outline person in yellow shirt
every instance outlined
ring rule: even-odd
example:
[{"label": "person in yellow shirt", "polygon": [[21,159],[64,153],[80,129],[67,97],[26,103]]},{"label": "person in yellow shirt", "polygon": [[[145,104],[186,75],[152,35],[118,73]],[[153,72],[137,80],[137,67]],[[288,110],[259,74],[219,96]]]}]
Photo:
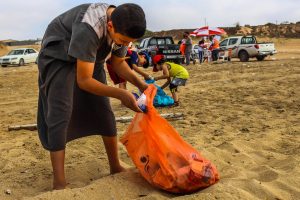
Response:
[{"label": "person in yellow shirt", "polygon": [[175,103],[174,102],[174,106],[179,106],[179,98],[177,92],[178,85],[179,86],[183,86],[185,85],[188,78],[189,78],[189,74],[187,70],[182,66],[181,65],[170,62],[166,62],[163,55],[155,55],[153,58],[153,62],[154,66],[153,68],[153,72],[162,71],[163,71],[163,75],[155,77],[154,78],[155,81],[163,79],[167,79],[167,81],[160,87],[163,89],[167,87],[169,85],[170,90]]}]

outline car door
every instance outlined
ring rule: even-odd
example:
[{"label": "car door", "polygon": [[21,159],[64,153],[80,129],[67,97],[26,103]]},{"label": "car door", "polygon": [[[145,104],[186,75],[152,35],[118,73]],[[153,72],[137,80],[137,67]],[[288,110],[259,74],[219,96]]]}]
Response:
[{"label": "car door", "polygon": [[238,38],[230,38],[228,42],[227,48],[228,50],[231,49],[231,53],[232,57],[237,57],[238,48],[237,41],[238,43]]},{"label": "car door", "polygon": [[23,55],[24,62],[26,63],[30,63],[31,61],[31,56],[29,52],[29,49],[26,49]]},{"label": "car door", "polygon": [[257,55],[257,49],[255,47],[256,41],[254,37],[243,37],[241,40],[241,46],[243,46],[243,47],[247,52],[250,57],[254,56],[252,55]]},{"label": "car door", "polygon": [[222,41],[219,45],[220,45],[220,49],[225,50],[227,50],[228,40],[229,39],[226,39]]},{"label": "car door", "polygon": [[192,53],[194,57],[198,59],[199,57],[199,49],[198,51],[199,45],[197,44],[192,46],[194,47],[193,48]]},{"label": "car door", "polygon": [[30,58],[30,62],[36,62],[36,61],[38,54],[34,49],[29,49]]}]

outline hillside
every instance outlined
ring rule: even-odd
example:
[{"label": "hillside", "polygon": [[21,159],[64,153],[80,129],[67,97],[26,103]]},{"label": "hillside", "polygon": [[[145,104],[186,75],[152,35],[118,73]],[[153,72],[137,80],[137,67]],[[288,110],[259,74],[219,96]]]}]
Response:
[{"label": "hillside", "polygon": [[[264,25],[252,26],[248,25],[244,26],[228,27],[222,27],[227,33],[229,36],[232,35],[246,35],[250,34],[254,35],[258,37],[266,37],[295,38],[300,38],[300,22],[296,22],[298,23],[282,24],[278,25],[270,23]],[[197,28],[193,29],[178,29],[170,30],[155,32],[148,31],[145,35],[145,37],[154,36],[171,36],[176,40],[178,40],[182,38],[183,32],[187,31],[191,32]]]},{"label": "hillside", "polygon": [[7,51],[7,47],[4,43],[0,42],[0,56],[4,55]]}]

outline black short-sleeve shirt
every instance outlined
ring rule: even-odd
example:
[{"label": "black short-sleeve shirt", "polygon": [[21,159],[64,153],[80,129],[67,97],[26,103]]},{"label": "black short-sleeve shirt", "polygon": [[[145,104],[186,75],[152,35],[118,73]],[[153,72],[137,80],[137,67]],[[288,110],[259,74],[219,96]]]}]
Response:
[{"label": "black short-sleeve shirt", "polygon": [[62,60],[71,61],[75,61],[78,59],[89,62],[103,62],[106,57],[110,52],[119,57],[125,57],[128,47],[114,44],[107,31],[107,20],[108,20],[106,11],[110,7],[108,4],[100,3],[94,3],[92,4],[83,4],[69,10],[54,19],[49,25],[45,33],[42,44],[42,49],[46,55]]}]

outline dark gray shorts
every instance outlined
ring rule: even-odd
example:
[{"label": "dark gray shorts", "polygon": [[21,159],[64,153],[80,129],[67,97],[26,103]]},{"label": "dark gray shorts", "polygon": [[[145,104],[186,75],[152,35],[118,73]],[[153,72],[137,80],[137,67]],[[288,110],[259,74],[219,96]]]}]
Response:
[{"label": "dark gray shorts", "polygon": [[[45,56],[41,53],[38,63],[39,71],[39,96],[37,121],[39,137],[44,148],[51,151],[56,151],[65,149],[66,143],[77,138],[93,135],[116,136],[116,124],[114,115],[112,111],[108,97],[94,95],[84,91],[79,88],[76,81],[76,64],[55,59]],[[95,65],[93,77],[103,83],[106,84],[105,72],[103,67],[103,63],[99,63]]]},{"label": "dark gray shorts", "polygon": [[171,82],[169,86],[169,87],[171,91],[172,92],[173,92],[177,91],[177,87],[180,86],[185,86],[187,79],[178,78],[174,78]]}]

